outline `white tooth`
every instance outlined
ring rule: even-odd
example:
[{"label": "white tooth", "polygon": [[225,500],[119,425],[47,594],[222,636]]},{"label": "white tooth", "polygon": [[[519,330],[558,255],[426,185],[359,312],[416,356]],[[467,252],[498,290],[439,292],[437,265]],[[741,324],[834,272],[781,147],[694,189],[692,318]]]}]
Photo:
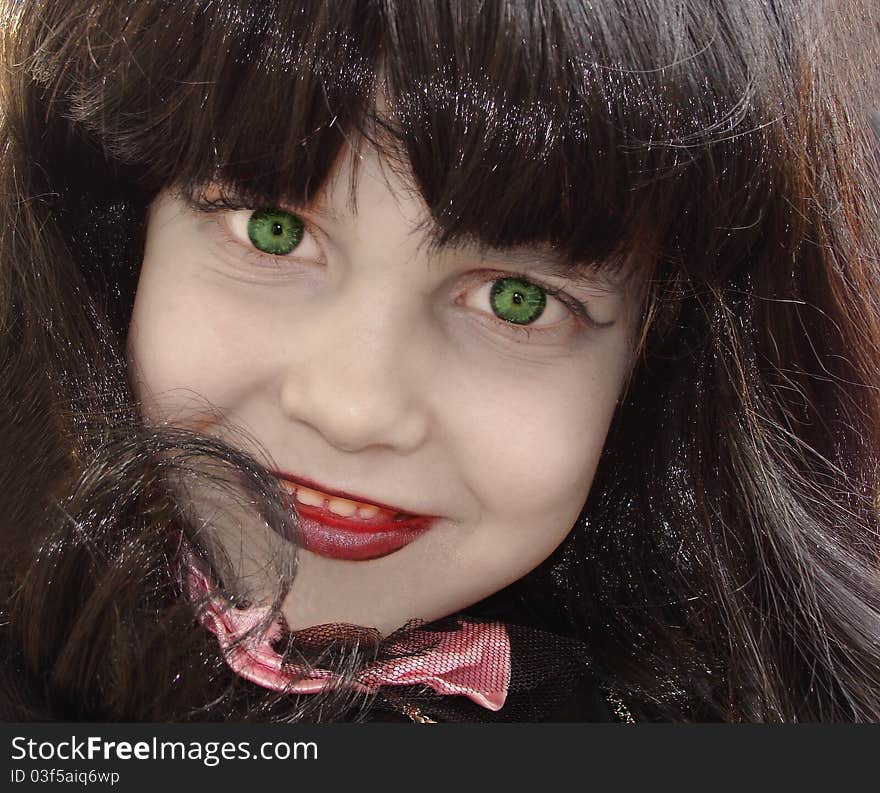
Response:
[{"label": "white tooth", "polygon": [[364,520],[369,520],[375,517],[379,511],[379,507],[372,505],[362,505],[357,508],[357,517]]},{"label": "white tooth", "polygon": [[296,486],[289,482],[285,480],[280,480],[282,488],[288,493],[292,495],[296,494],[297,490]]},{"label": "white tooth", "polygon": [[305,487],[298,487],[296,490],[296,499],[298,502],[308,506],[322,507],[324,503],[325,497],[324,495]]},{"label": "white tooth", "polygon": [[354,515],[358,508],[357,504],[349,500],[336,498],[330,498],[328,505],[328,509],[335,514],[342,516],[349,517]]}]

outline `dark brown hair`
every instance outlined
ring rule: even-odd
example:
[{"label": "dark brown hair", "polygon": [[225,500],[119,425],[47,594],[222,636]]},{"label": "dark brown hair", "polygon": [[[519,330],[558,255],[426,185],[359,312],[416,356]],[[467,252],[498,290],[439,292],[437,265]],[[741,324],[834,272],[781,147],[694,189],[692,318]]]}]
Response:
[{"label": "dark brown hair", "polygon": [[331,2],[25,0],[10,10],[4,37],[0,189],[0,528],[4,551],[0,572],[0,713],[15,718],[146,719],[351,717],[351,704],[291,704],[235,679],[181,591],[180,548],[200,554],[203,533],[177,501],[162,467],[194,456],[247,473],[248,486],[273,518],[273,483],[255,463],[216,442],[143,426],[126,379],[124,347],[150,201],[164,187],[192,190],[218,179],[255,204],[306,204],[322,187],[346,142],[367,134],[407,168],[443,239],[463,237],[491,247],[549,243],[575,264],[606,268],[634,262],[646,285],[639,361],[617,412],[588,504],[563,548],[520,589],[553,581],[566,605],[572,633],[585,640],[607,685],[665,718],[743,720],[877,720],[880,716],[877,451],[880,447],[880,337],[877,277],[878,171],[863,85],[877,85],[866,58],[878,50],[877,21],[868,1],[720,0],[712,3],[672,0],[437,2],[370,0]]}]

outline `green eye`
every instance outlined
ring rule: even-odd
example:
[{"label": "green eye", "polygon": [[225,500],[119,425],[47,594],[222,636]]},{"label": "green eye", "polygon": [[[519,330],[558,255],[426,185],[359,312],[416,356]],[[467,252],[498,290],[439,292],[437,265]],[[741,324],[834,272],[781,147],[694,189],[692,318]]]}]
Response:
[{"label": "green eye", "polygon": [[287,255],[296,248],[302,240],[304,229],[303,221],[297,216],[278,208],[261,208],[251,213],[247,226],[248,236],[253,245],[262,252],[275,255]]},{"label": "green eye", "polygon": [[545,291],[536,285],[521,279],[509,277],[505,277],[494,282],[491,289],[490,300],[492,309],[496,316],[505,321],[514,324],[525,325],[533,323],[541,316],[545,309],[547,300]]}]

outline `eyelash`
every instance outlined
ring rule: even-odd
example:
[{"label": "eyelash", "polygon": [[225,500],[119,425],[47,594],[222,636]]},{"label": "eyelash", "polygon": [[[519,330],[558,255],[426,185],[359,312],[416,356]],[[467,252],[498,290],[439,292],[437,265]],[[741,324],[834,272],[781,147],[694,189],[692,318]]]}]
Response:
[{"label": "eyelash", "polygon": [[[284,260],[295,259],[294,255],[282,256],[265,253],[252,246],[246,245],[232,235],[220,216],[227,212],[254,211],[252,207],[224,196],[214,199],[208,199],[201,194],[191,198],[188,202],[195,210],[204,215],[213,216],[227,244],[242,250],[247,257],[263,266],[278,268]],[[590,329],[598,329],[609,326],[614,322],[599,322],[593,318],[585,304],[575,298],[563,289],[555,287],[539,279],[516,272],[493,270],[483,272],[490,277],[480,279],[474,287],[506,277],[520,278],[541,289],[548,296],[557,300],[577,319]],[[556,331],[558,323],[548,327],[521,325],[506,321],[490,313],[484,315],[507,332],[529,336],[536,333],[546,333]],[[315,238],[312,225],[298,214],[303,223],[307,234]]]},{"label": "eyelash", "polygon": [[[468,287],[456,298],[456,302],[472,290],[484,285],[493,283],[505,278],[516,278],[538,287],[550,298],[556,299],[574,318],[581,322],[589,329],[600,329],[613,323],[601,323],[594,319],[585,305],[564,290],[548,284],[540,279],[522,273],[492,269],[475,271],[469,278]],[[528,324],[518,324],[506,321],[490,312],[480,312],[488,320],[499,326],[502,330],[511,334],[528,336],[539,333],[551,334],[559,331],[560,322],[547,326]]]},{"label": "eyelash", "polygon": [[[265,253],[250,245],[246,245],[240,240],[233,236],[227,224],[222,217],[225,213],[244,211],[256,211],[252,207],[223,196],[216,199],[208,199],[201,195],[197,195],[188,201],[191,207],[199,213],[212,218],[224,238],[225,243],[238,249],[249,259],[263,267],[267,267],[276,270],[282,266],[282,262],[297,259],[292,253],[287,256]],[[303,223],[305,231],[313,240],[317,238],[314,227],[305,218],[297,215]]]},{"label": "eyelash", "polygon": [[526,280],[542,289],[548,295],[553,297],[558,300],[569,309],[575,317],[581,320],[588,326],[594,329],[598,328],[610,323],[599,323],[591,316],[587,308],[583,303],[572,296],[564,290],[557,288],[551,286],[538,280],[529,277]]}]

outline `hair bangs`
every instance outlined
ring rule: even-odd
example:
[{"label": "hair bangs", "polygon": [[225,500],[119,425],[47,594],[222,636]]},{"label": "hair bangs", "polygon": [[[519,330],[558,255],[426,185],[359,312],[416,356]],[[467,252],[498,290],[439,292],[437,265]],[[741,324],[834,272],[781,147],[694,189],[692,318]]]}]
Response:
[{"label": "hair bangs", "polygon": [[33,71],[66,106],[64,113],[149,192],[174,184],[190,190],[218,180],[246,201],[306,204],[320,191],[345,145],[358,145],[362,136],[379,146],[407,172],[428,208],[441,242],[462,238],[495,248],[548,244],[572,262],[604,267],[643,251],[698,262],[746,260],[759,240],[774,180],[766,161],[777,91],[775,65],[783,55],[781,25],[765,3],[731,2],[725,16],[741,16],[740,24],[720,28],[721,15],[702,14],[690,4],[658,0],[666,12],[648,15],[640,2],[594,3],[515,0],[482,3],[478,12],[467,3],[339,2],[196,2],[172,6],[160,0],[83,5],[78,13],[63,14],[57,4],[25,24],[43,26],[48,46],[36,51]]},{"label": "hair bangs", "polygon": [[171,5],[161,0],[84,5],[78,13],[67,13],[61,4],[47,4],[45,14],[21,23],[45,43],[34,55],[31,73],[53,93],[49,101],[62,104],[62,113],[93,147],[96,143],[107,159],[149,192],[174,184],[194,188],[215,179],[233,185],[245,195],[305,202],[319,190],[350,130],[356,126],[374,85],[373,66],[381,37],[376,30],[376,18],[360,3],[306,3],[241,1],[236,3],[197,2]]},{"label": "hair bangs", "polygon": [[[760,4],[746,3],[733,14],[756,17],[731,30],[720,29],[717,16],[702,13],[691,4],[661,2],[668,13],[647,14],[641,3],[520,2],[482,3],[477,14],[460,5],[385,2],[388,42],[385,54],[387,125],[403,160],[438,225],[441,240],[467,236],[493,248],[549,243],[569,260],[603,267],[646,250],[697,259],[732,242],[706,236],[711,229],[756,229],[773,180],[767,177],[765,131],[773,104],[775,36],[780,26]],[[754,244],[743,230],[741,257]],[[760,50],[747,59],[741,53]]]}]

